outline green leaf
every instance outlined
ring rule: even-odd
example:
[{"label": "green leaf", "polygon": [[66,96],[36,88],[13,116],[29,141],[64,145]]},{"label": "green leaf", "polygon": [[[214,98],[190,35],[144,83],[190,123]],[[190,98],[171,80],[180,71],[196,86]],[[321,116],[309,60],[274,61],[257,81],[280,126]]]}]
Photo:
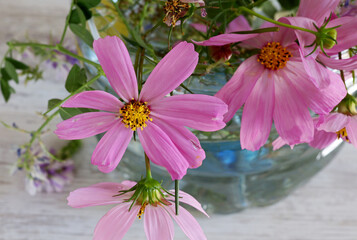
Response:
[{"label": "green leaf", "polygon": [[16,72],[16,70],[14,66],[10,61],[6,60],[5,61],[5,69],[7,73],[11,78],[12,79],[17,83],[19,83],[18,76]]},{"label": "green leaf", "polygon": [[1,91],[3,96],[6,102],[9,100],[12,90],[10,85],[9,85],[8,81],[2,78],[0,79],[1,83],[0,81]]},{"label": "green leaf", "polygon": [[53,98],[55,99],[50,99],[48,102],[48,110],[51,109],[53,109],[58,103],[62,101],[61,99]]},{"label": "green leaf", "polygon": [[85,27],[86,23],[86,18],[82,10],[78,7],[77,7],[71,11],[71,13],[69,21],[70,24],[79,24],[83,26],[81,27]]},{"label": "green leaf", "polygon": [[11,80],[11,78],[7,72],[6,72],[5,68],[1,68],[1,75],[4,80]]},{"label": "green leaf", "polygon": [[29,66],[19,61],[12,58],[10,58],[6,57],[5,60],[10,62],[16,69],[25,70],[30,68]]},{"label": "green leaf", "polygon": [[279,0],[280,5],[281,5],[284,9],[291,10],[298,7],[299,5],[300,0]]},{"label": "green leaf", "polygon": [[86,5],[79,3],[81,4],[77,4],[77,5],[82,11],[86,19],[87,20],[91,18],[92,17],[92,13],[90,9],[89,11],[89,8],[86,7]]},{"label": "green leaf", "polygon": [[79,26],[81,25],[73,24],[69,24],[69,26],[72,32],[76,35],[88,45],[91,47],[93,46],[93,42],[94,40],[90,32],[83,27]]},{"label": "green leaf", "polygon": [[95,110],[84,108],[60,108],[59,114],[63,120],[66,120],[72,117],[82,113],[95,111]]},{"label": "green leaf", "polygon": [[78,4],[80,4],[86,6],[88,8],[92,8],[96,6],[100,3],[101,0],[78,0],[77,3]]},{"label": "green leaf", "polygon": [[67,79],[65,85],[66,90],[71,93],[75,91],[79,88],[84,84],[86,83],[86,79],[87,79],[85,71],[85,69],[81,69],[78,65],[74,64],[67,77]]},{"label": "green leaf", "polygon": [[264,2],[261,7],[263,12],[269,17],[273,19],[274,19],[274,16],[277,11],[277,10],[274,5],[270,2]]}]

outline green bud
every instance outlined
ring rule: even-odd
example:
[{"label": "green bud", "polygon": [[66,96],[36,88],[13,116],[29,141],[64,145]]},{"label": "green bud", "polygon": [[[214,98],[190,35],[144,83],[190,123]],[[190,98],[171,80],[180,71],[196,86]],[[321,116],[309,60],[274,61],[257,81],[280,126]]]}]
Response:
[{"label": "green bud", "polygon": [[[325,33],[328,37],[324,39],[323,40],[323,47],[327,49],[331,49],[336,43],[337,33],[336,29],[332,29],[330,30],[326,33]],[[329,38],[330,37],[332,38]]]},{"label": "green bud", "polygon": [[347,115],[355,115],[357,114],[356,107],[356,98],[353,96],[349,94],[347,94],[345,98],[339,103],[338,108],[338,112]]}]

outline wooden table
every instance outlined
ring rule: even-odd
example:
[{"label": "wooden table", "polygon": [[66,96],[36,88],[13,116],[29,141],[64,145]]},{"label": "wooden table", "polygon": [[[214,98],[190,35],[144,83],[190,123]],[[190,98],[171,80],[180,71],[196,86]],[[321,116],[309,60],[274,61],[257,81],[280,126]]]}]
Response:
[{"label": "wooden table", "polygon": [[[346,145],[329,166],[319,173],[307,184],[282,201],[270,207],[255,209],[250,209],[243,212],[229,215],[214,215],[209,219],[197,214],[200,223],[209,239],[222,240],[263,240],[357,240],[357,167],[356,150],[350,145]],[[91,239],[93,230],[97,222],[112,206],[95,207],[80,209],[72,209],[65,204],[68,191],[99,182],[108,181],[117,181],[123,177],[116,173],[110,174],[103,174],[90,165],[90,153],[96,141],[92,138],[85,140],[84,149],[77,156],[77,171],[75,179],[72,185],[68,187],[64,193],[56,194],[39,194],[33,197],[29,196],[24,189],[23,175],[19,173],[14,176],[9,176],[9,169],[15,162],[16,158],[15,149],[30,138],[26,135],[0,127],[0,240],[86,240]],[[59,37],[63,27],[65,17],[69,7],[68,1],[58,0],[0,0],[0,52],[2,57],[7,48],[5,42],[11,39],[24,40],[25,36],[46,42],[50,34]],[[66,95],[63,85],[64,80],[48,78],[26,86],[22,84],[15,87],[17,92],[7,105],[1,98],[0,119],[9,123],[15,122],[20,126],[27,129],[35,129],[43,120],[34,112],[46,109],[48,99],[55,97],[61,98]],[[124,239],[145,239],[142,222],[137,220]],[[176,226],[175,239],[187,239],[181,230]]]}]

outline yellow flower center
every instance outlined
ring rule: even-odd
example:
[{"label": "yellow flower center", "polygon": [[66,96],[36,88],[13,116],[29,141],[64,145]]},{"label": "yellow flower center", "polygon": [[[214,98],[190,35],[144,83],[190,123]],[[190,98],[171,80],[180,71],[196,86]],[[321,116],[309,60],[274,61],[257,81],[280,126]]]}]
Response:
[{"label": "yellow flower center", "polygon": [[141,207],[137,215],[137,216],[139,219],[140,221],[142,217],[142,216],[144,213],[145,209],[148,204],[149,203],[144,203]]},{"label": "yellow flower center", "polygon": [[164,6],[165,16],[163,20],[166,24],[170,25],[175,26],[177,21],[184,16],[189,8],[189,4],[188,3],[184,3],[179,0],[169,0],[167,1],[166,1]]},{"label": "yellow flower center", "polygon": [[347,133],[346,128],[344,128],[336,132],[338,140],[339,139],[341,138],[347,141],[348,143],[349,141],[349,139]]},{"label": "yellow flower center", "polygon": [[134,99],[127,103],[120,109],[120,117],[126,128],[129,128],[134,131],[138,128],[142,130],[144,129],[143,128],[147,126],[146,121],[152,121],[152,118],[150,118],[150,110],[147,105],[147,102],[143,102],[135,101]]},{"label": "yellow flower center", "polygon": [[262,48],[258,57],[257,61],[261,63],[263,65],[268,69],[275,70],[281,69],[285,66],[288,61],[292,56],[292,55],[286,48],[281,46],[282,45],[278,42],[268,42],[267,45]]}]

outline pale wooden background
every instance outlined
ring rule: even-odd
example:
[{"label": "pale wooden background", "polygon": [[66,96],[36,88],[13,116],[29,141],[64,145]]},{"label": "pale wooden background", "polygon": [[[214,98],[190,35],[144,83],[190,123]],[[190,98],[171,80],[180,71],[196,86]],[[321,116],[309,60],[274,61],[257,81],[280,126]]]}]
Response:
[{"label": "pale wooden background", "polygon": [[[223,240],[237,239],[248,240],[357,240],[357,167],[356,150],[350,145],[344,147],[341,153],[334,159],[332,163],[316,176],[307,184],[279,203],[269,207],[249,210],[240,213],[228,215],[213,215],[209,220],[198,214],[198,219],[207,235],[208,239]],[[85,140],[85,149],[77,156],[78,170],[74,183],[62,194],[41,194],[31,197],[25,192],[21,173],[11,177],[8,173],[16,158],[15,154],[16,146],[28,140],[28,136],[0,127],[0,240],[86,240],[90,239],[97,220],[110,208],[109,206],[80,209],[72,209],[65,204],[68,191],[103,181],[116,181],[123,177],[116,174],[102,174],[90,165],[90,151],[96,143],[94,139]],[[0,0],[0,51],[1,57],[6,50],[6,41],[13,39],[21,40],[28,36],[35,39],[47,41],[50,33],[58,37],[62,30],[69,5],[67,0]],[[0,119],[10,123],[15,122],[21,127],[33,129],[41,123],[41,119],[34,112],[46,109],[47,99],[54,97],[64,97],[66,93],[62,86],[64,80],[55,79],[50,76],[46,80],[24,86],[16,86],[17,93],[7,105],[1,98]],[[142,222],[137,220],[124,239],[145,239]],[[176,239],[186,239],[184,234],[176,227]]]}]

